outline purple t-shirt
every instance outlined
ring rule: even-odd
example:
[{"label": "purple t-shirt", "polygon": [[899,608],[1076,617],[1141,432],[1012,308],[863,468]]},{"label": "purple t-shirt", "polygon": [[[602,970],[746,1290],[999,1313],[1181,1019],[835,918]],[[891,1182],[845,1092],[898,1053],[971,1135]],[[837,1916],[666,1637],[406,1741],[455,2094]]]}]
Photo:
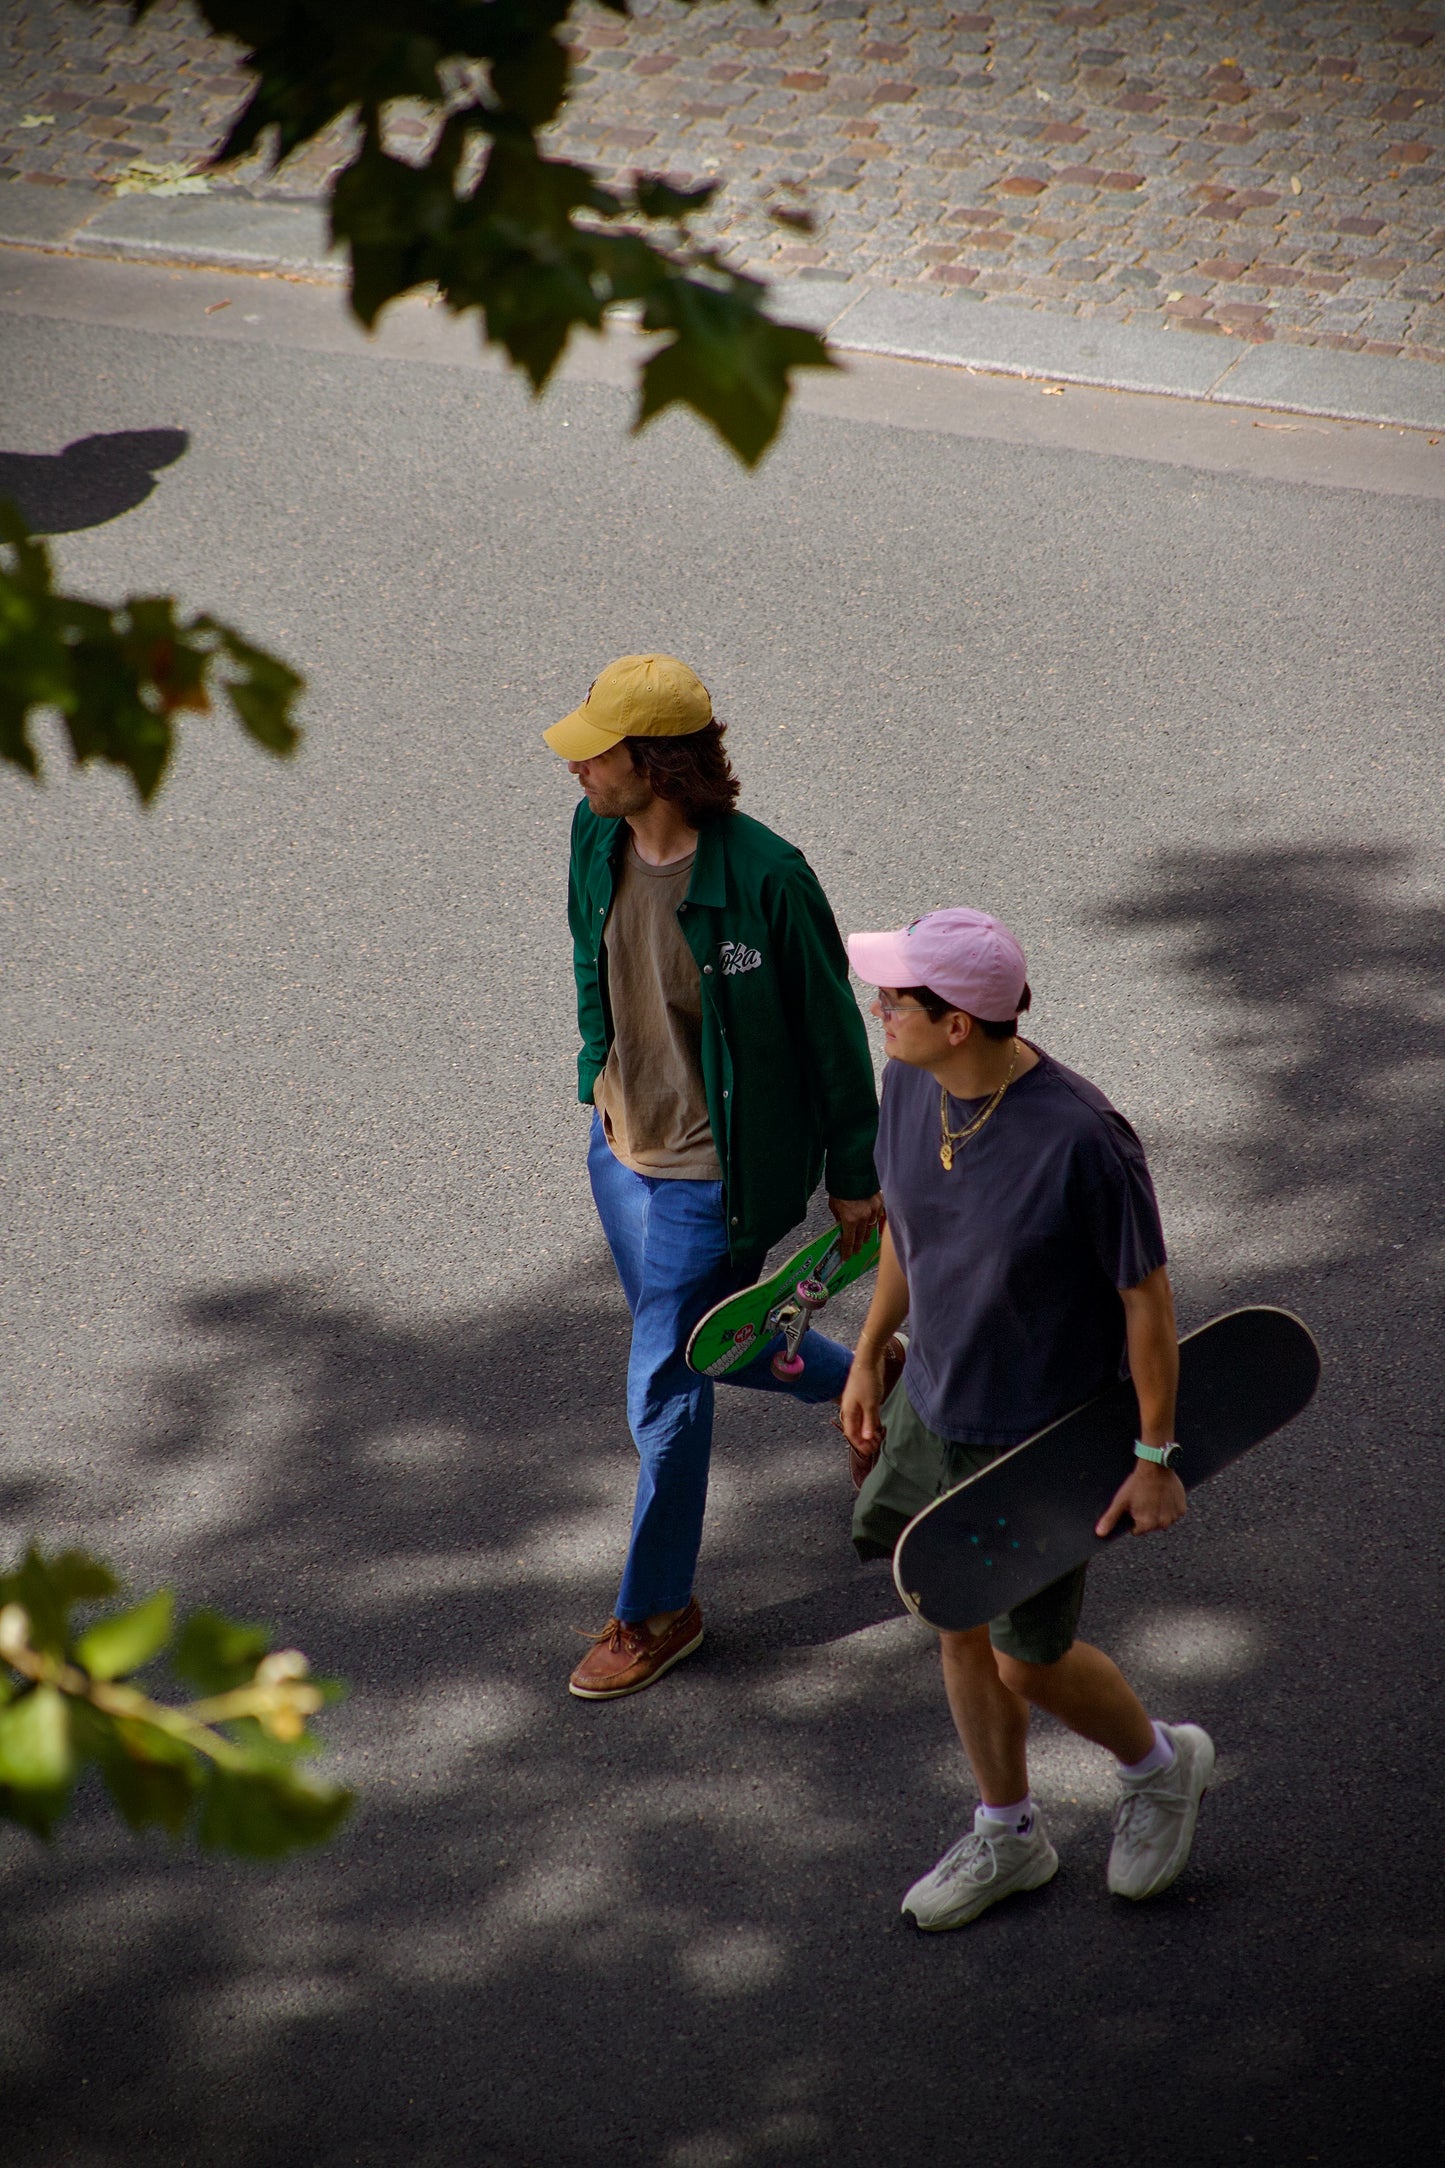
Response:
[{"label": "purple t-shirt", "polygon": [[[962,1443],[1012,1446],[1096,1393],[1122,1373],[1126,1326],[1118,1289],[1136,1286],[1166,1260],[1156,1199],[1141,1143],[1130,1125],[1091,1083],[1043,1053],[1037,1065],[1012,1084],[985,1127],[957,1150],[948,1173],[940,1161],[940,1087],[928,1072],[891,1060],[884,1071],[876,1154],[893,1242],[908,1281],[910,1304],[906,1391],[920,1418],[940,1436]],[[949,1127],[957,1132],[987,1103],[949,1099]]]}]

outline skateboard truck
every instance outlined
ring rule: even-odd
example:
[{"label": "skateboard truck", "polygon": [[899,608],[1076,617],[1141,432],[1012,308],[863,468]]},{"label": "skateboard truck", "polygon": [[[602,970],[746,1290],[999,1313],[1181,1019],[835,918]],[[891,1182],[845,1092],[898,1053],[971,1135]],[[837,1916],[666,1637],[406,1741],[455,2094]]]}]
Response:
[{"label": "skateboard truck", "polygon": [[780,1380],[793,1380],[803,1372],[805,1365],[799,1350],[816,1312],[824,1307],[830,1298],[828,1289],[820,1277],[809,1277],[798,1281],[791,1296],[780,1303],[768,1314],[764,1333],[769,1338],[781,1330],[786,1344],[772,1359],[770,1366],[774,1376]]},{"label": "skateboard truck", "polygon": [[693,1328],[687,1344],[687,1363],[694,1372],[710,1378],[735,1377],[767,1349],[778,1382],[796,1386],[803,1365],[801,1347],[815,1312],[874,1265],[879,1251],[879,1234],[873,1229],[847,1260],[841,1256],[842,1230],[836,1226],[813,1236],[770,1275],[727,1296],[704,1315]]}]

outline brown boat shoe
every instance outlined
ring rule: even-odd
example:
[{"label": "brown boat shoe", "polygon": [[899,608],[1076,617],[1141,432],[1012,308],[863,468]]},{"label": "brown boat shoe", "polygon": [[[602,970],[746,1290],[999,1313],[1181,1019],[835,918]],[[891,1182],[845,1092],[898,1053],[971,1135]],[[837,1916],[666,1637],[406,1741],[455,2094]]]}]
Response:
[{"label": "brown boat shoe", "polygon": [[[893,1335],[885,1346],[882,1399],[886,1402],[902,1375],[907,1353],[907,1341],[899,1335]],[[862,1452],[848,1442],[849,1471],[854,1491],[858,1492],[877,1461],[881,1448],[881,1442],[869,1453]],[[834,1417],[834,1427],[841,1431],[843,1426],[840,1418]]]},{"label": "brown boat shoe", "polygon": [[678,1662],[695,1651],[703,1639],[702,1613],[694,1597],[679,1614],[655,1633],[650,1633],[644,1623],[632,1624],[613,1617],[594,1639],[592,1647],[570,1676],[569,1692],[580,1699],[605,1699],[621,1697],[647,1688]]}]

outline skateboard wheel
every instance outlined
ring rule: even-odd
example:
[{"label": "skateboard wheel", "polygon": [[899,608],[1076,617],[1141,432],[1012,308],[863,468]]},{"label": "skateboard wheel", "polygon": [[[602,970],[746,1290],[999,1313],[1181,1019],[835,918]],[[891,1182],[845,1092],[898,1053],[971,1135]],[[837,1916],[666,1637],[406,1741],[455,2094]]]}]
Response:
[{"label": "skateboard wheel", "polygon": [[796,1285],[795,1296],[802,1307],[810,1311],[822,1308],[828,1303],[829,1295],[826,1286],[817,1278],[805,1278]]},{"label": "skateboard wheel", "polygon": [[790,1380],[799,1376],[804,1372],[805,1364],[800,1355],[790,1359],[786,1354],[781,1352],[772,1358],[770,1367],[774,1376],[781,1380]]}]

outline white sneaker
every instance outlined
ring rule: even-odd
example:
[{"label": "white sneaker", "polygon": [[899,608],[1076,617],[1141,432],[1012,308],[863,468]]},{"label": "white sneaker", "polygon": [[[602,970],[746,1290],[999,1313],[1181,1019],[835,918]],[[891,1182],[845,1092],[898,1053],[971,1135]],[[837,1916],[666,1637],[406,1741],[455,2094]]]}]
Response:
[{"label": "white sneaker", "polygon": [[1116,1814],[1107,1878],[1110,1893],[1140,1901],[1164,1891],[1182,1870],[1190,1854],[1199,1808],[1214,1771],[1215,1749],[1209,1736],[1198,1725],[1159,1726],[1176,1750],[1172,1766],[1135,1780],[1123,1779],[1123,1796]]},{"label": "white sneaker", "polygon": [[1058,1858],[1036,1814],[1030,1831],[1021,1837],[985,1817],[978,1809],[973,1829],[955,1841],[930,1872],[914,1883],[902,1900],[901,1911],[924,1931],[940,1931],[962,1926],[1008,1895],[1041,1887],[1057,1873]]}]

